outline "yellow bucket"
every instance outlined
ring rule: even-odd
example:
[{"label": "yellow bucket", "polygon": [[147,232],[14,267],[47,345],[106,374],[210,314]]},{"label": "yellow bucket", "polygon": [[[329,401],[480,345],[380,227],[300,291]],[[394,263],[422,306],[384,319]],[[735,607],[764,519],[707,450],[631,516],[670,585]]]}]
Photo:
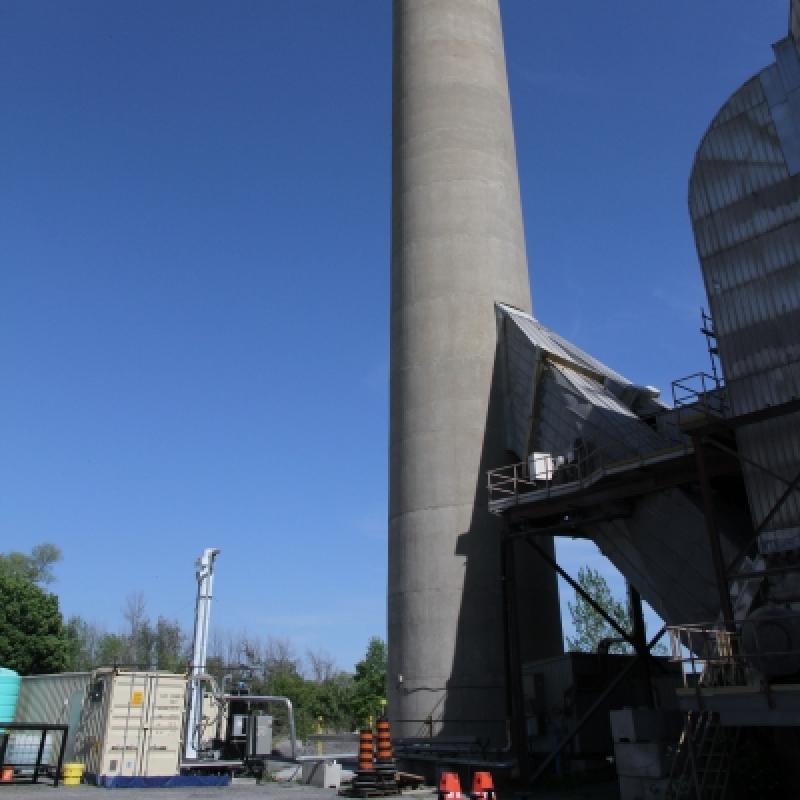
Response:
[{"label": "yellow bucket", "polygon": [[63,785],[70,786],[79,785],[84,771],[84,765],[81,763],[67,763],[63,765]]}]

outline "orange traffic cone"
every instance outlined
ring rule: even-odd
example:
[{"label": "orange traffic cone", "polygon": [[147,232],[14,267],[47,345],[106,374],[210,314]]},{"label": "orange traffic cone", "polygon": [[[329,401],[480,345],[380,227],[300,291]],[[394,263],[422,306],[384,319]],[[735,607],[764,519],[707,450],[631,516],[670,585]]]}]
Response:
[{"label": "orange traffic cone", "polygon": [[473,777],[471,797],[474,800],[495,800],[496,796],[491,773],[487,771],[480,771],[475,773]]},{"label": "orange traffic cone", "polygon": [[456,772],[442,772],[440,776],[438,795],[439,800],[462,800],[463,796],[461,789],[460,781]]}]

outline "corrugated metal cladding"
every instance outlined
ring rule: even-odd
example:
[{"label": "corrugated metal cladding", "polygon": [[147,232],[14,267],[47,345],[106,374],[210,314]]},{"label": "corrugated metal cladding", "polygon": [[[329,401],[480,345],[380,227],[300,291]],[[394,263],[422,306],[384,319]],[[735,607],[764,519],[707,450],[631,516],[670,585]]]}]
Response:
[{"label": "corrugated metal cladding", "polygon": [[46,675],[26,676],[21,679],[20,690],[15,719],[20,722],[53,723],[66,724],[70,697],[77,692],[85,693],[89,683],[90,673],[69,673]]},{"label": "corrugated metal cladding", "polygon": [[[630,517],[592,526],[592,537],[600,549],[639,591],[655,611],[668,623],[675,624],[691,620],[710,621],[718,616],[719,603],[710,553],[704,537],[704,519],[695,502],[682,491],[674,489],[648,495],[637,502]],[[728,536],[723,536],[723,546],[728,558],[733,557],[736,548],[731,546]]]},{"label": "corrugated metal cladding", "polygon": [[541,351],[537,348],[531,347],[528,339],[510,317],[505,316],[500,318],[501,334],[504,345],[503,349],[505,389],[506,448],[522,460],[526,458],[529,448],[535,382],[539,369]]},{"label": "corrugated metal cladding", "polygon": [[671,444],[649,427],[598,383],[575,371],[563,366],[550,365],[544,370],[538,389],[539,395],[535,420],[534,435],[537,451],[561,455],[571,454],[577,443],[590,451],[599,450],[605,462],[622,461],[666,448]]},{"label": "corrugated metal cladding", "polygon": [[[587,472],[613,463],[635,462],[635,457],[669,449],[683,440],[674,415],[654,399],[650,390],[636,385],[542,325],[529,315],[498,305],[506,394],[507,431],[509,446],[523,460],[531,451],[565,457],[566,463],[583,454]],[[694,495],[677,489],[654,492],[638,500],[628,518],[593,526],[588,533],[663,619],[674,624],[694,620],[711,620],[717,617],[719,602],[706,536],[704,516]],[[716,511],[726,558],[731,559],[747,537],[741,530],[741,517],[720,503]],[[656,430],[638,416],[637,411],[647,413],[659,412]]]},{"label": "corrugated metal cladding", "polygon": [[[794,37],[775,44],[776,63],[743,85],[717,114],[698,149],[690,182],[689,206],[709,303],[719,341],[720,355],[732,413],[743,414],[800,397],[800,54]],[[800,415],[796,414],[740,429],[737,435],[741,455],[786,479],[778,480],[756,467],[745,465],[745,477],[754,525],[760,525],[800,468]],[[800,534],[800,497],[795,492],[771,522],[772,541]],[[800,1],[792,1],[790,25],[795,37],[800,33]]]},{"label": "corrugated metal cladding", "polygon": [[[504,359],[507,447],[522,460],[533,450],[560,455],[570,454],[579,439],[582,446],[592,445],[600,449],[607,460],[621,460],[656,451],[676,443],[676,437],[666,432],[658,433],[642,422],[632,409],[644,390],[551,331],[527,314],[499,307]],[[650,395],[645,402],[659,408]]]}]

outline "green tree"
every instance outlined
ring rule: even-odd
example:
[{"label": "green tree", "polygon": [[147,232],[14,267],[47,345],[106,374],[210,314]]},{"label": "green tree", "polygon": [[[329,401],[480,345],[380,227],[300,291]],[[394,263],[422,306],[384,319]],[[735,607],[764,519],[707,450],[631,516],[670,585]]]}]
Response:
[{"label": "green tree", "polygon": [[[311,682],[307,681],[299,672],[296,664],[282,663],[268,672],[265,684],[266,694],[288,697],[292,701],[294,712],[296,733],[299,738],[303,739],[314,731],[313,698],[313,691]],[[277,729],[288,730],[286,715],[286,710],[280,706],[276,706],[272,711]],[[257,684],[252,688],[261,692]]]},{"label": "green tree", "polygon": [[107,633],[102,635],[99,641],[97,649],[96,662],[94,666],[111,666],[115,664],[122,664],[126,663],[128,642],[124,635],[112,633]]},{"label": "green tree", "polygon": [[67,671],[88,671],[99,665],[98,654],[104,634],[95,624],[87,622],[78,616],[72,616],[67,621],[65,627],[65,633],[67,640],[68,659],[66,667]]},{"label": "green tree", "polygon": [[189,638],[177,620],[171,620],[159,615],[155,627],[155,641],[156,661],[159,669],[178,672],[185,668],[190,659],[189,646]]},{"label": "green tree", "polygon": [[358,724],[366,724],[370,717],[374,718],[381,713],[385,704],[386,692],[387,656],[385,643],[380,637],[372,637],[369,641],[364,659],[356,664],[353,682],[353,716]]},{"label": "green tree", "polygon": [[354,676],[349,673],[338,671],[333,671],[323,679],[308,681],[310,689],[310,706],[312,715],[315,721],[321,725],[323,732],[351,731],[358,723],[353,709],[355,693],[354,684]]},{"label": "green tree", "polygon": [[8,553],[0,554],[0,575],[22,578],[33,583],[51,583],[54,579],[52,568],[62,557],[61,552],[58,547],[50,543],[43,543],[33,547],[30,554],[13,551]]},{"label": "green tree", "polygon": [[[581,596],[576,591],[574,602],[567,603],[575,632],[575,637],[567,637],[567,648],[572,651],[594,652],[601,641],[607,638],[618,638],[618,634],[598,612]],[[631,621],[627,606],[614,598],[607,581],[599,571],[585,565],[578,570],[577,583],[625,631],[631,631]],[[612,644],[609,652],[629,652],[628,644]]]},{"label": "green tree", "polygon": [[147,618],[138,619],[135,627],[130,634],[105,633],[94,624],[74,615],[66,623],[65,630],[68,643],[68,669],[72,671],[83,671],[114,664],[146,667],[155,666],[159,669],[180,672],[185,669],[189,659],[188,638],[178,622],[159,616],[154,626]]},{"label": "green tree", "polygon": [[56,596],[45,591],[27,578],[19,574],[11,574],[0,571],[0,663],[22,674],[39,674],[63,671],[67,663],[68,653],[68,642]]}]

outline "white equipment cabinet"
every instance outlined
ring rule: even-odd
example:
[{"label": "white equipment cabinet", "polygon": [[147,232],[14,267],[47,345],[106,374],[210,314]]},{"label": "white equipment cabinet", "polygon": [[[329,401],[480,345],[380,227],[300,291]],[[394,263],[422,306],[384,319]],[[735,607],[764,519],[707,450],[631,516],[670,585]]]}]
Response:
[{"label": "white equipment cabinet", "polygon": [[185,676],[164,672],[142,672],[107,669],[94,672],[82,710],[79,732],[75,744],[75,758],[84,763],[87,775],[96,777],[133,776],[170,776],[178,774],[182,742],[181,738],[187,683]]}]

